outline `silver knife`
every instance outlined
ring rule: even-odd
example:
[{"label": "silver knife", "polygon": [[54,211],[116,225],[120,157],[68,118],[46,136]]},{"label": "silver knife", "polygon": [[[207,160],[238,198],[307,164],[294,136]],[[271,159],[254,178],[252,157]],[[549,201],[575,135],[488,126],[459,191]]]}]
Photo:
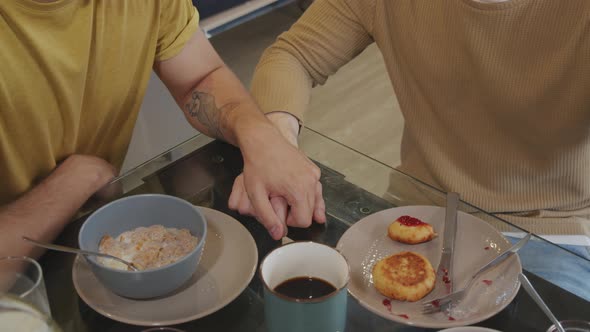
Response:
[{"label": "silver knife", "polygon": [[452,293],[453,289],[452,277],[453,265],[452,267],[453,259],[453,253],[457,224],[457,211],[459,200],[459,193],[449,192],[447,195],[446,210],[445,223],[443,237],[443,245],[441,257],[437,272],[437,283],[444,284],[443,293],[448,294]]}]

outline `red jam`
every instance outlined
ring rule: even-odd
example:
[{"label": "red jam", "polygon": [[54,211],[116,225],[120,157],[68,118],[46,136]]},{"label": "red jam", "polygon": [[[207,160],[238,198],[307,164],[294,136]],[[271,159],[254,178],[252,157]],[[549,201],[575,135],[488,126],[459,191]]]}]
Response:
[{"label": "red jam", "polygon": [[494,282],[491,280],[482,280],[482,282],[489,286]]},{"label": "red jam", "polygon": [[[391,301],[388,299],[383,299],[382,304],[386,307],[389,312],[392,312],[392,308]],[[397,314],[397,316],[407,319],[409,319],[409,316],[405,314]]]},{"label": "red jam", "polygon": [[487,246],[483,249],[486,250],[490,250],[490,248],[491,247]]},{"label": "red jam", "polygon": [[456,319],[451,316],[449,316],[448,319],[450,321],[456,321],[454,320]]},{"label": "red jam", "polygon": [[387,308],[387,310],[391,312],[392,307],[391,305],[391,301],[389,299],[385,299],[382,301],[383,305]]},{"label": "red jam", "polygon": [[432,305],[436,307],[439,307],[440,306],[440,302],[439,300],[435,300],[431,302]]},{"label": "red jam", "polygon": [[416,218],[412,217],[405,215],[407,216],[402,216],[397,219],[402,225],[409,226],[418,226],[427,224]]},{"label": "red jam", "polygon": [[447,291],[447,293],[450,293],[451,291],[451,286],[450,282],[448,283],[447,284],[446,282],[445,287]]}]

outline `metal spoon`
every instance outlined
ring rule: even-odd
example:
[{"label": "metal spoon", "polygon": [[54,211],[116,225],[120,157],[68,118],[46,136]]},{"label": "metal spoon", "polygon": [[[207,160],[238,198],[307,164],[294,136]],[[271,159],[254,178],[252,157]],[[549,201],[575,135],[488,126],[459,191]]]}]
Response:
[{"label": "metal spoon", "polygon": [[109,258],[120,262],[126,265],[133,271],[139,271],[139,269],[132,263],[111,255],[101,253],[97,252],[89,251],[58,245],[39,242],[35,240],[29,238],[25,236],[21,237],[27,241],[39,247],[52,250],[69,253],[75,254],[79,254],[87,256],[96,256],[100,257]]},{"label": "metal spoon", "polygon": [[559,332],[565,332],[565,331],[561,324],[553,314],[537,292],[526,276],[522,272],[519,275],[519,280],[524,288],[525,290],[548,317],[553,323]]}]

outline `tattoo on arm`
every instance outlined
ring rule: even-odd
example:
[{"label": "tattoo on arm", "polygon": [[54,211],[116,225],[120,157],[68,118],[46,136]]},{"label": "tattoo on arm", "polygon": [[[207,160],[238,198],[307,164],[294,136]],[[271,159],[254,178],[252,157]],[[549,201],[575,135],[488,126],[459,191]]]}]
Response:
[{"label": "tattoo on arm", "polygon": [[226,115],[234,109],[236,108],[237,104],[233,103],[227,104],[220,108],[216,107],[215,98],[213,95],[195,90],[192,93],[190,100],[185,105],[186,116],[191,119],[195,119],[203,126],[204,126],[210,135],[223,140],[228,140],[228,137],[225,135],[223,127],[224,125],[223,120]]}]

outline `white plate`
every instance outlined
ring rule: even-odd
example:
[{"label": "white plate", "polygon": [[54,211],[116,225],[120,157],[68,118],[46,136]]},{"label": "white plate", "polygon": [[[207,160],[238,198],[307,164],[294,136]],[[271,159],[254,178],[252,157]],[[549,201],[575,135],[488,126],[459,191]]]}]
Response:
[{"label": "white plate", "polygon": [[[404,251],[418,252],[428,258],[436,271],[440,260],[444,228],[445,208],[431,206],[407,206],[382,211],[371,215],[359,221],[347,230],[336,246],[348,260],[351,270],[351,278],[348,288],[350,293],[367,309],[385,318],[409,325],[431,328],[443,328],[468,325],[482,321],[496,314],[508,305],[516,295],[520,286],[517,275],[523,270],[517,254],[503,263],[488,271],[477,280],[461,303],[450,314],[452,318],[442,313],[427,315],[421,314],[419,303],[436,298],[442,293],[436,288],[422,300],[414,303],[391,300],[391,312],[383,303],[384,297],[373,287],[372,276],[373,265],[381,259],[392,254]],[[460,211],[457,220],[457,231],[453,263],[454,268],[453,279],[455,289],[459,289],[480,267],[511,246],[510,242],[500,233],[485,221]],[[387,235],[387,227],[395,220],[402,215],[409,215],[431,224],[440,236],[427,243],[415,245],[408,245],[393,241]],[[491,281],[490,286],[482,281]]]},{"label": "white plate", "polygon": [[197,271],[185,286],[175,293],[166,297],[147,300],[134,300],[118,296],[103,286],[97,279],[84,259],[77,257],[74,263],[72,272],[74,285],[80,297],[94,310],[111,319],[130,324],[145,326],[174,325],[197,319],[213,313],[231,302],[247,287],[255,272],[258,259],[256,243],[247,229],[235,219],[216,210],[200,207],[207,221],[208,229],[205,247]]},{"label": "white plate", "polygon": [[480,327],[474,327],[468,326],[466,327],[459,327],[447,329],[439,331],[440,332],[501,332],[501,331]]}]

